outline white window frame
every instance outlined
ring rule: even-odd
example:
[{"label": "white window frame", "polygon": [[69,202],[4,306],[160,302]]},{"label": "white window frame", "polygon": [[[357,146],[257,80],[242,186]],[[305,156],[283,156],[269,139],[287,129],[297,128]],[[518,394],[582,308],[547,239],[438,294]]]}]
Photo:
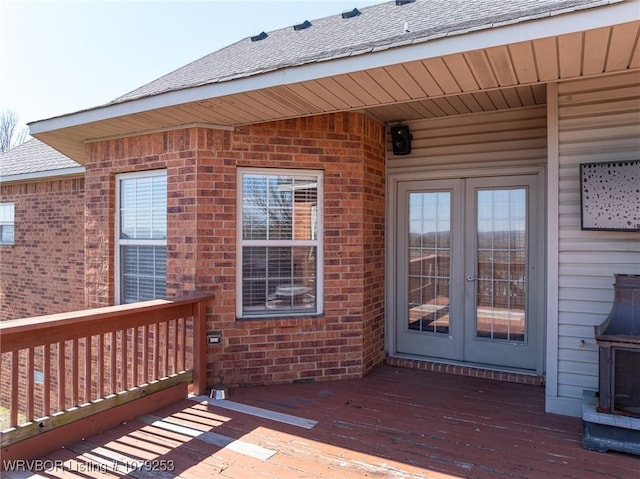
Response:
[{"label": "white window frame", "polygon": [[11,202],[4,202],[0,204],[1,209],[7,208],[10,214],[4,220],[0,214],[0,227],[11,226],[13,229],[13,236],[11,241],[3,241],[1,231],[0,229],[0,245],[10,246],[15,245],[15,203]]},{"label": "white window frame", "polygon": [[[264,168],[241,167],[237,169],[237,229],[236,254],[237,261],[236,274],[236,318],[241,319],[255,319],[294,316],[298,317],[305,316],[315,316],[322,315],[324,311],[324,272],[323,268],[324,248],[324,171],[320,170]],[[316,308],[310,311],[293,310],[289,312],[283,310],[271,312],[265,310],[255,314],[245,314],[243,308],[243,248],[250,246],[277,247],[312,246],[316,247]],[[289,176],[294,177],[304,177],[315,176],[317,181],[317,205],[313,214],[317,221],[317,230],[313,233],[314,238],[309,240],[243,240],[243,179],[245,175]]]},{"label": "white window frame", "polygon": [[121,246],[165,246],[166,248],[167,243],[166,239],[162,240],[142,239],[124,239],[120,238],[121,232],[120,215],[121,203],[121,186],[123,180],[134,178],[145,178],[163,176],[167,177],[167,170],[162,169],[160,170],[149,170],[137,172],[125,173],[116,175],[116,179],[115,224],[115,300],[116,304],[121,304],[122,299],[121,256]]}]

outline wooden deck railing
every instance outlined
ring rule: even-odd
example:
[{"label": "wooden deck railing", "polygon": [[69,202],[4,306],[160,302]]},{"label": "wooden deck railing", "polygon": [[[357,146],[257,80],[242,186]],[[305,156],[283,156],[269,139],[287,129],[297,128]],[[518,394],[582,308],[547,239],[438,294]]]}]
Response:
[{"label": "wooden deck railing", "polygon": [[206,322],[206,303],[214,297],[209,294],[160,300],[0,322],[0,404],[8,412],[8,430],[2,434],[2,447],[54,428],[163,389],[165,380],[193,383],[194,394],[206,394],[205,334]]}]

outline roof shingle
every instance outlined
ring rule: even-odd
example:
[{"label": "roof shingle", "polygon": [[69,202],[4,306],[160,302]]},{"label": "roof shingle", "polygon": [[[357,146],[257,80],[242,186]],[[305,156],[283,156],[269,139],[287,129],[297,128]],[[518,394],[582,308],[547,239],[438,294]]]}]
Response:
[{"label": "roof shingle", "polygon": [[82,166],[39,140],[34,138],[0,155],[0,177],[7,177],[15,175],[27,174],[71,168],[81,167]]},{"label": "roof shingle", "polygon": [[339,12],[335,15],[311,21],[310,28],[295,30],[292,26],[271,32],[264,40],[254,41],[249,37],[199,59],[116,99],[111,103],[119,103],[172,91],[208,84],[223,82],[285,68],[349,56],[359,55],[412,43],[420,43],[446,36],[458,35],[473,30],[486,29],[619,2],[623,0],[511,0],[507,2],[500,0],[471,1],[467,0],[418,0],[412,4],[396,5],[394,1],[363,8],[360,15],[350,18],[343,18]]}]

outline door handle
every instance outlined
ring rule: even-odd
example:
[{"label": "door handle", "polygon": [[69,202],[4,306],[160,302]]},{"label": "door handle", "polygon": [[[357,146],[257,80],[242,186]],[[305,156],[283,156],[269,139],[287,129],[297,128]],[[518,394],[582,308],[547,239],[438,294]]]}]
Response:
[{"label": "door handle", "polygon": [[466,281],[471,282],[476,280],[478,278],[476,278],[472,276],[467,276],[466,279]]}]

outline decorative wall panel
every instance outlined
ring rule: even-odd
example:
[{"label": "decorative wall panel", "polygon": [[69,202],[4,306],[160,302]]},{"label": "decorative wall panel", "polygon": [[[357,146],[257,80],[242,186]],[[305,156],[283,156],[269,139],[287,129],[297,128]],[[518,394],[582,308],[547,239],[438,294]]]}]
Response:
[{"label": "decorative wall panel", "polygon": [[640,231],[640,161],[618,161],[616,162],[586,163],[580,165],[581,191],[581,225],[583,230],[621,230]]}]

